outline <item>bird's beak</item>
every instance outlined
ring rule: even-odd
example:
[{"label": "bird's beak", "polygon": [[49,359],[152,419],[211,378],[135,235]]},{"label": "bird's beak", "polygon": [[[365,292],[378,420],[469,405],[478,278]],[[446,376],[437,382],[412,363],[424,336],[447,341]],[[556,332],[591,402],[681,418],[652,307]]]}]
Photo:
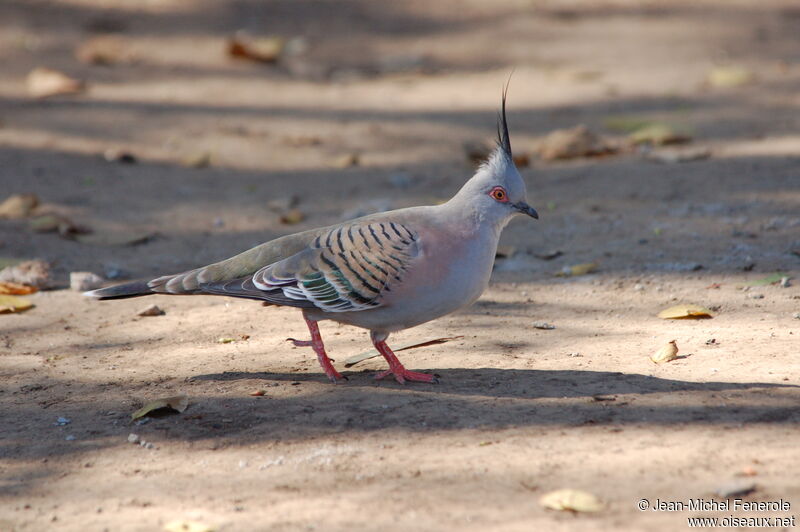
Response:
[{"label": "bird's beak", "polygon": [[537,211],[526,203],[524,202],[520,202],[512,205],[519,212],[526,215],[530,216],[535,219],[539,218]]}]

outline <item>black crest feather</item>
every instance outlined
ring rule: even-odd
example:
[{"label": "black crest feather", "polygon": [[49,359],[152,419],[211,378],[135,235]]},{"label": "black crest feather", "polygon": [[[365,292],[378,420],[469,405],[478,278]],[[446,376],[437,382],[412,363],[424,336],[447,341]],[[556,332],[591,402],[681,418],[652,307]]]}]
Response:
[{"label": "black crest feather", "polygon": [[511,147],[507,122],[506,115],[506,100],[510,79],[509,75],[509,79],[504,86],[502,94],[501,109],[498,115],[498,125],[497,123],[498,135],[497,144],[502,149],[506,156],[510,159],[513,157]]}]

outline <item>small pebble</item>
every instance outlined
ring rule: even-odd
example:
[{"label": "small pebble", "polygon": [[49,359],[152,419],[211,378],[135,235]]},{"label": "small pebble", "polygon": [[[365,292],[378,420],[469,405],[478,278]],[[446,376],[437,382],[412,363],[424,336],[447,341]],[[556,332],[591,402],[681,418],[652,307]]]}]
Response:
[{"label": "small pebble", "polygon": [[63,417],[58,417],[56,423],[55,421],[54,425],[59,426],[63,426],[68,424],[71,423],[71,420],[67,418]]},{"label": "small pebble", "polygon": [[135,444],[139,443],[140,439],[139,435],[134,433],[130,433],[127,438],[127,442]]},{"label": "small pebble", "polygon": [[800,321],[800,312],[796,312],[792,315],[794,319],[799,319]]},{"label": "small pebble", "polygon": [[748,293],[748,298],[753,299],[763,299],[764,297],[764,295],[759,293],[750,293],[749,295]]},{"label": "small pebble", "polygon": [[747,480],[738,480],[720,486],[715,492],[716,495],[722,498],[745,495],[756,490],[756,485],[754,482]]},{"label": "small pebble", "polygon": [[166,313],[156,305],[154,304],[143,309],[136,314],[139,316],[160,316]]},{"label": "small pebble", "polygon": [[76,436],[72,435],[67,435],[65,438],[66,441],[72,441],[76,440]]},{"label": "small pebble", "polygon": [[155,445],[154,444],[150,442],[146,442],[142,441],[141,444],[144,448],[149,449],[154,449],[155,447]]},{"label": "small pebble", "polygon": [[545,330],[552,330],[556,328],[555,325],[553,325],[543,321],[537,321],[532,324],[533,328]]},{"label": "small pebble", "polygon": [[791,286],[790,279],[789,277],[782,277],[780,281],[780,287],[785,288],[787,288]]},{"label": "small pebble", "polygon": [[643,291],[645,287],[643,286],[645,285],[639,284],[638,283],[633,286],[634,291]]},{"label": "small pebble", "polygon": [[582,355],[578,352],[572,352],[567,354],[569,355],[567,356],[572,357],[580,357],[584,356]]},{"label": "small pebble", "polygon": [[70,288],[75,291],[82,292],[99,288],[105,283],[105,280],[101,277],[91,272],[70,272]]}]

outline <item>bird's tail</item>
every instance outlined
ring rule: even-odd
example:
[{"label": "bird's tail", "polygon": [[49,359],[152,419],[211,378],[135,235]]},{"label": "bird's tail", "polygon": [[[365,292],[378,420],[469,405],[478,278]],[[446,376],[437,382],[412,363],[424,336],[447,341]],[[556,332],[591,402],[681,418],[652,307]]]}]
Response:
[{"label": "bird's tail", "polygon": [[155,292],[149,288],[148,281],[136,281],[134,282],[126,283],[113,286],[85,292],[84,296],[90,297],[102,300],[113,299],[121,299],[154,294]]}]

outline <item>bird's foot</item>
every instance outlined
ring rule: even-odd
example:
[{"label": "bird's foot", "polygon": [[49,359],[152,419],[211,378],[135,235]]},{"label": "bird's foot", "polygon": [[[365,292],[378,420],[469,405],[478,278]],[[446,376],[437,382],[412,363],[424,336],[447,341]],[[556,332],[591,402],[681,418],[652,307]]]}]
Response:
[{"label": "bird's foot", "polygon": [[379,373],[375,376],[375,380],[380,380],[392,375],[398,383],[403,384],[407,381],[418,382],[423,382],[435,384],[439,384],[439,376],[435,374],[431,374],[406,370],[404,367],[400,366],[399,368],[390,369]]},{"label": "bird's foot", "polygon": [[333,366],[330,359],[326,357],[318,356],[319,362],[329,379],[335,384],[336,384],[342,381],[346,381],[349,379],[347,377],[340,374]]},{"label": "bird's foot", "polygon": [[292,338],[287,338],[286,341],[288,341],[292,343],[295,347],[313,347],[314,343],[310,340],[299,340]]}]

